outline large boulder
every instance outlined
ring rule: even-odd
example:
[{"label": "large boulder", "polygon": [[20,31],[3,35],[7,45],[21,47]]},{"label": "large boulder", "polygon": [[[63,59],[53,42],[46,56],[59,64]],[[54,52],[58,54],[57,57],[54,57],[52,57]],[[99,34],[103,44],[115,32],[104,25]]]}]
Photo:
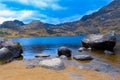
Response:
[{"label": "large boulder", "polygon": [[50,59],[41,61],[39,62],[39,66],[44,67],[49,69],[60,70],[64,69],[64,67],[65,69],[64,64],[62,60],[58,58],[53,58],[55,59]]},{"label": "large boulder", "polygon": [[[4,59],[11,59],[12,56],[12,60],[13,58],[21,57],[21,54],[23,53],[22,46],[20,45],[20,43],[17,42],[15,42],[9,39],[5,39],[5,38],[0,38],[0,49],[1,49],[1,52],[0,53],[3,55],[0,55],[0,58],[1,60],[4,58]],[[7,58],[4,58],[6,56]],[[10,57],[9,55],[11,55]],[[4,51],[3,51],[4,50]],[[8,53],[9,53],[9,54]],[[4,56],[3,56],[4,55]]]},{"label": "large boulder", "polygon": [[71,57],[71,52],[72,52],[69,48],[65,47],[62,47],[58,48],[58,56],[64,55],[68,57]]},{"label": "large boulder", "polygon": [[109,50],[113,50],[114,47],[116,43],[116,38],[114,32],[115,31],[111,31],[105,34],[106,35],[100,34],[91,34],[85,38],[83,40],[82,38],[82,43],[83,47],[89,48],[90,47],[93,49],[98,49]]},{"label": "large boulder", "polygon": [[12,59],[13,57],[13,55],[8,48],[3,47],[3,48],[0,49],[0,61],[8,61]]}]

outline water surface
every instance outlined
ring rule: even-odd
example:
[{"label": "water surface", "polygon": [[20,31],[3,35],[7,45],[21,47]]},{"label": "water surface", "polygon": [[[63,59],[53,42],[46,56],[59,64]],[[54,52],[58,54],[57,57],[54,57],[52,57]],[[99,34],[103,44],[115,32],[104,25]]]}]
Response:
[{"label": "water surface", "polygon": [[[57,49],[62,46],[64,46],[69,47],[72,51],[72,55],[76,54],[80,54],[80,52],[78,52],[78,49],[81,45],[81,39],[85,37],[83,36],[68,36],[64,37],[45,37],[29,38],[16,38],[12,39],[18,42],[20,42],[23,47],[24,52],[23,55],[24,59],[27,59],[34,58],[34,55],[37,54],[45,53],[46,54],[50,54],[52,58],[53,57],[56,57],[57,55]],[[104,54],[104,51],[94,50],[96,51],[89,51],[89,55],[93,56],[94,58],[106,63],[107,63],[111,65],[120,69],[120,41],[118,41],[114,51],[115,55],[108,55]]]},{"label": "water surface", "polygon": [[76,50],[77,52],[77,50],[81,45],[81,39],[85,36],[68,36],[64,37],[44,37],[30,38],[16,38],[12,39],[18,42],[20,42],[23,47],[24,52],[23,55],[24,59],[29,58],[34,58],[34,54],[43,53],[50,54],[52,58],[53,57],[56,57],[57,55],[57,49],[62,46],[64,46],[68,47],[74,51]]}]

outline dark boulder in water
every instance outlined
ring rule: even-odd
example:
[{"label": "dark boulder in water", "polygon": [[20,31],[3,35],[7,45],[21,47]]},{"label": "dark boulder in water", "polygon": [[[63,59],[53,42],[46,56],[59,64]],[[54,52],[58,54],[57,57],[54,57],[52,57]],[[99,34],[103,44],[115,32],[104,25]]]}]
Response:
[{"label": "dark boulder in water", "polygon": [[71,52],[72,52],[69,48],[65,47],[62,47],[58,48],[58,56],[65,55],[67,57],[71,57]]},{"label": "dark boulder in water", "polygon": [[91,34],[87,37],[82,40],[82,43],[83,47],[89,48],[90,46],[92,49],[96,49],[109,50],[113,50],[114,47],[116,43],[116,38],[114,34],[114,31],[111,31],[107,33],[103,35],[104,34]]}]

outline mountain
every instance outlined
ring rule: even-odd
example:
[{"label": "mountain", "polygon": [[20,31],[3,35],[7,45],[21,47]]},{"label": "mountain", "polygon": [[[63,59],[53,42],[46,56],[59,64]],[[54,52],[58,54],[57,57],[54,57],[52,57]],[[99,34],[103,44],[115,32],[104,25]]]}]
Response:
[{"label": "mountain", "polygon": [[36,20],[32,21],[32,22],[21,27],[22,31],[21,34],[25,35],[24,34],[31,36],[44,36],[48,35],[46,30],[45,27],[45,23],[42,22],[38,20]]},{"label": "mountain", "polygon": [[116,33],[120,34],[120,5],[119,7],[120,3],[120,0],[115,0],[106,6],[100,9],[100,10],[89,15],[87,15],[83,17],[82,17],[80,21],[83,23],[79,25],[81,25],[81,26],[97,28],[99,32],[106,32],[110,30],[115,30],[116,32]]},{"label": "mountain", "polygon": [[64,23],[56,25],[45,23],[42,22],[38,20],[35,20],[29,23],[30,24],[25,24],[22,22],[17,20],[11,21],[7,21],[0,25],[0,36],[12,37],[24,37],[41,36],[59,36],[76,35],[81,35],[93,33],[105,33],[111,30],[116,30],[114,31],[118,34],[120,34],[120,4],[120,0],[113,0],[111,3],[105,6],[96,12],[93,13],[88,15],[83,16],[80,20],[77,21]]},{"label": "mountain", "polygon": [[13,21],[8,21],[2,22],[4,23],[0,25],[0,28],[8,28],[16,30],[19,30],[21,25],[22,26],[25,24],[21,21],[15,20]]},{"label": "mountain", "polygon": [[119,7],[120,3],[120,0],[115,0],[113,1],[109,4],[105,6],[96,12],[93,13],[88,15],[83,16],[80,20],[74,22],[66,23],[62,24],[60,28],[61,31],[62,27],[64,29],[62,30],[63,32],[65,28],[65,31],[72,31],[74,35],[75,34],[77,35],[81,34],[86,33],[84,34],[95,33],[105,33],[111,30],[115,30],[117,34],[120,34],[120,5]]},{"label": "mountain", "polygon": [[118,34],[120,34],[120,5],[119,7],[120,3],[120,0],[115,0],[113,1],[109,4],[105,6],[96,12],[93,13],[88,15],[83,16],[80,20],[72,22],[69,22],[53,26],[47,28],[49,34],[55,34],[55,33],[59,35],[79,35],[83,34],[96,33],[105,33],[111,30],[116,30],[114,31]]}]

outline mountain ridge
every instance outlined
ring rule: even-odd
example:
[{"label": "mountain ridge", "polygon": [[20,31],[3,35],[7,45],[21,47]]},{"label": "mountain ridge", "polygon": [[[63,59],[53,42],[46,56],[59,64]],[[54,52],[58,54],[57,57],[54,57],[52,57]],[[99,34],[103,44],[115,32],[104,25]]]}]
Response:
[{"label": "mountain ridge", "polygon": [[[91,34],[101,33],[105,33],[111,30],[116,30],[114,31],[118,34],[120,34],[120,5],[119,7],[120,3],[120,0],[115,0],[113,1],[109,4],[100,9],[96,12],[94,12],[91,14],[83,16],[81,19],[73,22],[68,22],[60,24],[54,25],[55,24],[44,23],[39,20],[34,20],[31,22],[27,24],[25,24],[22,22],[18,20],[14,21],[7,21],[0,25],[0,28],[4,30],[4,29],[15,30],[16,34],[15,34],[16,36],[14,37],[25,37],[42,36],[60,36],[77,35]],[[0,30],[0,35],[5,34],[2,32],[6,32]],[[2,36],[8,36],[6,35],[8,34],[4,35]],[[8,35],[10,33],[9,31]]]}]

